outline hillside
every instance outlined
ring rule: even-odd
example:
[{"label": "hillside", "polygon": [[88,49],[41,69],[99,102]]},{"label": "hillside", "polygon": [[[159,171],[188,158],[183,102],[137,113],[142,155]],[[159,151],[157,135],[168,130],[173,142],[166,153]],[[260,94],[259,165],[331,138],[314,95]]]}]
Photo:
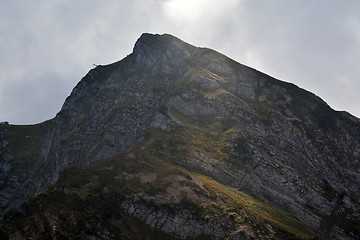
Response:
[{"label": "hillside", "polygon": [[34,126],[0,125],[0,140],[4,142],[0,153],[1,161],[0,192],[2,212],[18,205],[29,196],[43,192],[51,185],[48,191],[24,203],[20,213],[10,212],[5,219],[1,229],[3,234],[30,236],[40,234],[46,238],[52,234],[75,238],[109,238],[117,237],[142,238],[140,230],[145,223],[155,240],[162,233],[172,238],[201,237],[241,239],[245,238],[268,239],[274,238],[284,239],[322,237],[338,239],[357,239],[360,235],[359,223],[360,197],[360,120],[344,112],[336,112],[317,96],[292,84],[280,81],[236,62],[210,49],[194,47],[170,35],[143,34],[136,43],[133,52],[121,61],[93,69],[78,83],[55,118]]}]

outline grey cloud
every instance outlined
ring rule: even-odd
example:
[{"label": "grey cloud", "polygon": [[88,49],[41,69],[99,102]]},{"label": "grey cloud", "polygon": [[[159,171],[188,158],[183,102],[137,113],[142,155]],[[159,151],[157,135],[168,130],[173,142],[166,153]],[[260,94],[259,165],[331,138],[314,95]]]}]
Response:
[{"label": "grey cloud", "polygon": [[[40,76],[26,76],[20,83],[16,81],[7,83],[3,86],[4,90],[0,98],[1,104],[1,110],[7,112],[15,119],[17,119],[17,124],[31,123],[35,123],[49,119],[49,114],[52,118],[58,112],[66,96],[63,92],[69,92],[71,89],[65,86],[63,82],[64,76],[49,72],[45,72]],[[27,103],[31,103],[31,105],[26,107]]]},{"label": "grey cloud", "polygon": [[195,45],[213,48],[244,64],[254,67],[277,78],[294,83],[320,96],[335,109],[348,111],[360,117],[360,70],[358,66],[360,59],[360,17],[357,11],[360,6],[360,2],[355,0],[343,1],[329,0],[309,1],[286,1],[282,0],[266,1],[241,0],[207,1],[202,0],[182,1],[194,4],[191,9],[194,15],[187,19],[186,11],[182,12],[177,19],[170,15],[165,6],[177,0],[95,1],[47,1],[25,2],[15,1],[3,1],[0,11],[0,121],[7,120],[19,124],[40,122],[55,116],[66,97],[79,80],[92,68],[92,63],[103,64],[110,63],[121,59],[131,52],[133,45],[142,32],[171,33]]},{"label": "grey cloud", "polygon": [[[359,69],[357,65],[360,59],[360,43],[356,26],[359,19],[356,9],[360,6],[360,2],[352,1],[343,2],[335,1],[270,1],[265,2],[255,1],[246,1],[244,15],[237,15],[237,22],[247,22],[238,26],[247,28],[241,34],[240,45],[233,47],[233,43],[239,34],[235,30],[231,35],[230,44],[224,48],[224,52],[242,62],[283,80],[292,82],[319,95],[333,107],[339,110],[347,110],[360,117],[359,90]],[[246,52],[251,53],[255,60],[247,59]]]}]

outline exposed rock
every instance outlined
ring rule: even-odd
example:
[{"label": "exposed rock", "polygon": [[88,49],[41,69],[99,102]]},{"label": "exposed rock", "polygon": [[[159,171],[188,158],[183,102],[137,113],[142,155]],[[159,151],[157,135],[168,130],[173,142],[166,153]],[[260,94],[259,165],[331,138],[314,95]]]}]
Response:
[{"label": "exposed rock", "polygon": [[120,204],[123,209],[130,215],[135,217],[149,225],[153,229],[157,229],[162,231],[178,239],[184,239],[195,238],[202,234],[212,236],[217,239],[224,238],[225,234],[224,230],[210,223],[196,221],[190,212],[180,211],[176,213],[169,212],[168,209],[158,209],[151,207],[144,205],[146,204],[137,203],[129,201],[124,201],[120,203]]},{"label": "exposed rock", "polygon": [[[289,213],[324,236],[346,239],[359,237],[359,227],[347,228],[359,222],[360,176],[360,120],[346,112],[336,112],[317,96],[292,84],[280,81],[236,62],[212,50],[192,46],[170,35],[143,34],[136,43],[132,53],[121,61],[105,66],[98,66],[90,71],[78,84],[66,100],[61,110],[54,119],[38,126],[27,127],[25,131],[18,126],[6,125],[0,127],[0,140],[7,142],[0,150],[0,194],[1,212],[18,205],[31,194],[37,194],[45,190],[48,184],[57,180],[59,172],[67,166],[77,165],[85,166],[100,159],[115,156],[128,150],[145,137],[151,139],[149,145],[157,156],[192,171],[203,173],[226,185],[247,191]],[[212,231],[215,236],[223,236],[208,225],[193,221],[188,213],[169,215],[160,211],[154,213],[142,206],[137,206],[138,213],[129,206],[124,206],[129,214],[157,228],[160,224],[163,231],[181,238]],[[27,147],[15,144],[20,142],[29,143]]]}]

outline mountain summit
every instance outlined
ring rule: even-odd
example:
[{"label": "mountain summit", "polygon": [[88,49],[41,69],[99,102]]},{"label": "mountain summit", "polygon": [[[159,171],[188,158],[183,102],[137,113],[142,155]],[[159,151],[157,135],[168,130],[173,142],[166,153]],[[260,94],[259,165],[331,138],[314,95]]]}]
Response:
[{"label": "mountain summit", "polygon": [[40,195],[24,202],[19,212],[11,211],[5,217],[0,233],[9,238],[43,236],[87,239],[138,238],[147,235],[157,239],[161,238],[178,239],[209,237],[213,239],[272,239],[307,239],[325,237],[337,239],[358,239],[360,235],[359,220],[360,212],[360,120],[348,113],[335,111],[317,96],[290,83],[283,82],[241,64],[211,49],[194,47],[169,34],[158,35],[144,33],[137,41],[132,53],[119,62],[94,68],[78,83],[55,118],[40,124],[28,126],[0,125],[0,195],[1,213],[15,207],[32,195]]}]

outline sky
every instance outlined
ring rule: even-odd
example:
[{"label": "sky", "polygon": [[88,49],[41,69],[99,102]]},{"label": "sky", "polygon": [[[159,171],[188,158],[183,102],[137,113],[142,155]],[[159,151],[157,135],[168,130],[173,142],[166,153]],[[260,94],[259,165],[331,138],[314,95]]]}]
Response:
[{"label": "sky", "polygon": [[334,109],[347,111],[360,118],[360,1],[356,0],[190,0],[102,0],[38,0],[34,1],[12,0],[0,0],[0,121],[8,121],[13,124],[34,124],[53,118],[59,110],[72,89],[95,64],[108,64],[122,59],[132,52],[133,46],[143,32],[158,33],[169,33],[195,46],[212,48],[243,64],[247,65],[283,81],[290,82],[318,95]]}]

